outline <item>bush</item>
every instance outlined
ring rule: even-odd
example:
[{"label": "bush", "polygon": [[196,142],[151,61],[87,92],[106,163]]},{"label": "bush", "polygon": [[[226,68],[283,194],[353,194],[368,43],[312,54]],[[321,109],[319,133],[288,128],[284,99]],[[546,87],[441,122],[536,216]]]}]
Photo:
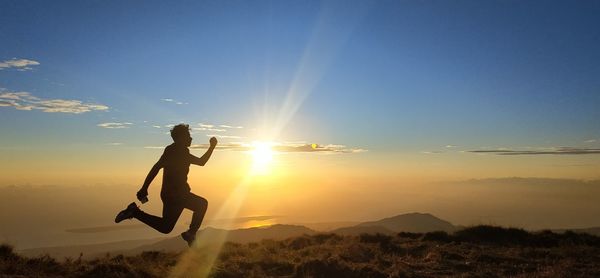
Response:
[{"label": "bush", "polygon": [[532,237],[530,233],[522,229],[497,227],[497,226],[480,225],[463,229],[456,232],[454,235],[458,240],[467,242],[502,245],[525,245],[529,244]]},{"label": "bush", "polygon": [[429,232],[424,234],[422,238],[423,241],[431,241],[442,242],[446,243],[454,241],[454,237],[443,231],[435,231],[433,232]]}]

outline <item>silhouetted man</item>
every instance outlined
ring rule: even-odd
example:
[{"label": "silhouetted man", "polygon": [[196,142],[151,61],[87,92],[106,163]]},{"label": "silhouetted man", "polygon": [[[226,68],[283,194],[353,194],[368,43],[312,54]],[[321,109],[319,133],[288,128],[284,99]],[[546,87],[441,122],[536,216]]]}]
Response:
[{"label": "silhouetted man", "polygon": [[200,158],[190,154],[188,147],[191,145],[192,138],[189,132],[189,126],[184,124],[179,124],[171,129],[171,133],[174,143],[166,147],[162,155],[156,164],[152,168],[148,174],[142,187],[137,193],[137,199],[143,202],[147,201],[147,189],[161,168],[163,168],[163,180],[161,192],[161,198],[163,202],[163,213],[162,218],[148,214],[140,210],[134,202],[116,216],[115,222],[118,223],[126,219],[135,218],[162,233],[168,233],[172,231],[184,208],[192,210],[193,212],[192,220],[188,230],[181,234],[182,238],[191,246],[193,242],[206,212],[208,204],[207,200],[190,192],[190,188],[187,182],[187,176],[190,164],[205,166],[218,142],[215,137],[210,138],[210,146],[204,155]]}]

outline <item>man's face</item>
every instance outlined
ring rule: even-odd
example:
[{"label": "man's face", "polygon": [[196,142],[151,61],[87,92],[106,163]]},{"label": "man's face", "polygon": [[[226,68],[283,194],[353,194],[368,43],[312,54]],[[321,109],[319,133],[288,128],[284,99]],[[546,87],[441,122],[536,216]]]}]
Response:
[{"label": "man's face", "polygon": [[183,135],[178,138],[177,143],[183,145],[187,147],[191,146],[192,139],[193,139],[189,133],[184,135]]},{"label": "man's face", "polygon": [[185,140],[185,144],[187,147],[191,146],[192,139],[193,139],[190,134],[188,134],[184,137],[186,138]]}]

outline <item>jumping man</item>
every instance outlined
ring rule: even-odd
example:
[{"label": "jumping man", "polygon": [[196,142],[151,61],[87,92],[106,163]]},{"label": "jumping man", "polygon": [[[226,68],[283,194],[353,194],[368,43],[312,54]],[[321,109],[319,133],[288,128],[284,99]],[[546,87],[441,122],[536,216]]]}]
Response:
[{"label": "jumping man", "polygon": [[163,209],[162,218],[148,214],[139,209],[134,202],[130,204],[116,216],[115,222],[118,223],[126,219],[135,218],[162,233],[166,234],[172,231],[184,208],[192,210],[193,212],[192,220],[188,230],[182,233],[181,236],[191,247],[206,212],[208,204],[207,200],[192,193],[190,187],[187,182],[187,178],[190,164],[205,166],[217,144],[217,139],[214,137],[210,138],[210,146],[206,152],[202,157],[197,157],[191,154],[188,148],[191,144],[192,139],[189,130],[189,126],[184,124],[175,125],[171,130],[171,136],[174,143],[166,147],[162,155],[156,164],[152,168],[148,174],[142,187],[137,193],[137,199],[143,202],[147,200],[148,193],[147,189],[161,168],[163,169],[163,179],[161,193],[161,199],[163,203]]}]

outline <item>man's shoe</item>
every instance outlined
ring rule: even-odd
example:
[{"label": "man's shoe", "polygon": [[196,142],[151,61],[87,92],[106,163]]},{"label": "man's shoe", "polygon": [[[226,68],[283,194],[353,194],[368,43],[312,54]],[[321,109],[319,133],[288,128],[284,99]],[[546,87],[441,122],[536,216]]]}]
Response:
[{"label": "man's shoe", "polygon": [[189,247],[191,247],[194,241],[196,236],[196,232],[190,231],[188,229],[188,231],[181,233],[181,237],[187,242]]},{"label": "man's shoe", "polygon": [[135,203],[136,202],[133,202],[127,206],[127,208],[118,213],[115,219],[115,223],[118,223],[126,219],[130,219],[133,218],[134,215],[139,209]]}]

